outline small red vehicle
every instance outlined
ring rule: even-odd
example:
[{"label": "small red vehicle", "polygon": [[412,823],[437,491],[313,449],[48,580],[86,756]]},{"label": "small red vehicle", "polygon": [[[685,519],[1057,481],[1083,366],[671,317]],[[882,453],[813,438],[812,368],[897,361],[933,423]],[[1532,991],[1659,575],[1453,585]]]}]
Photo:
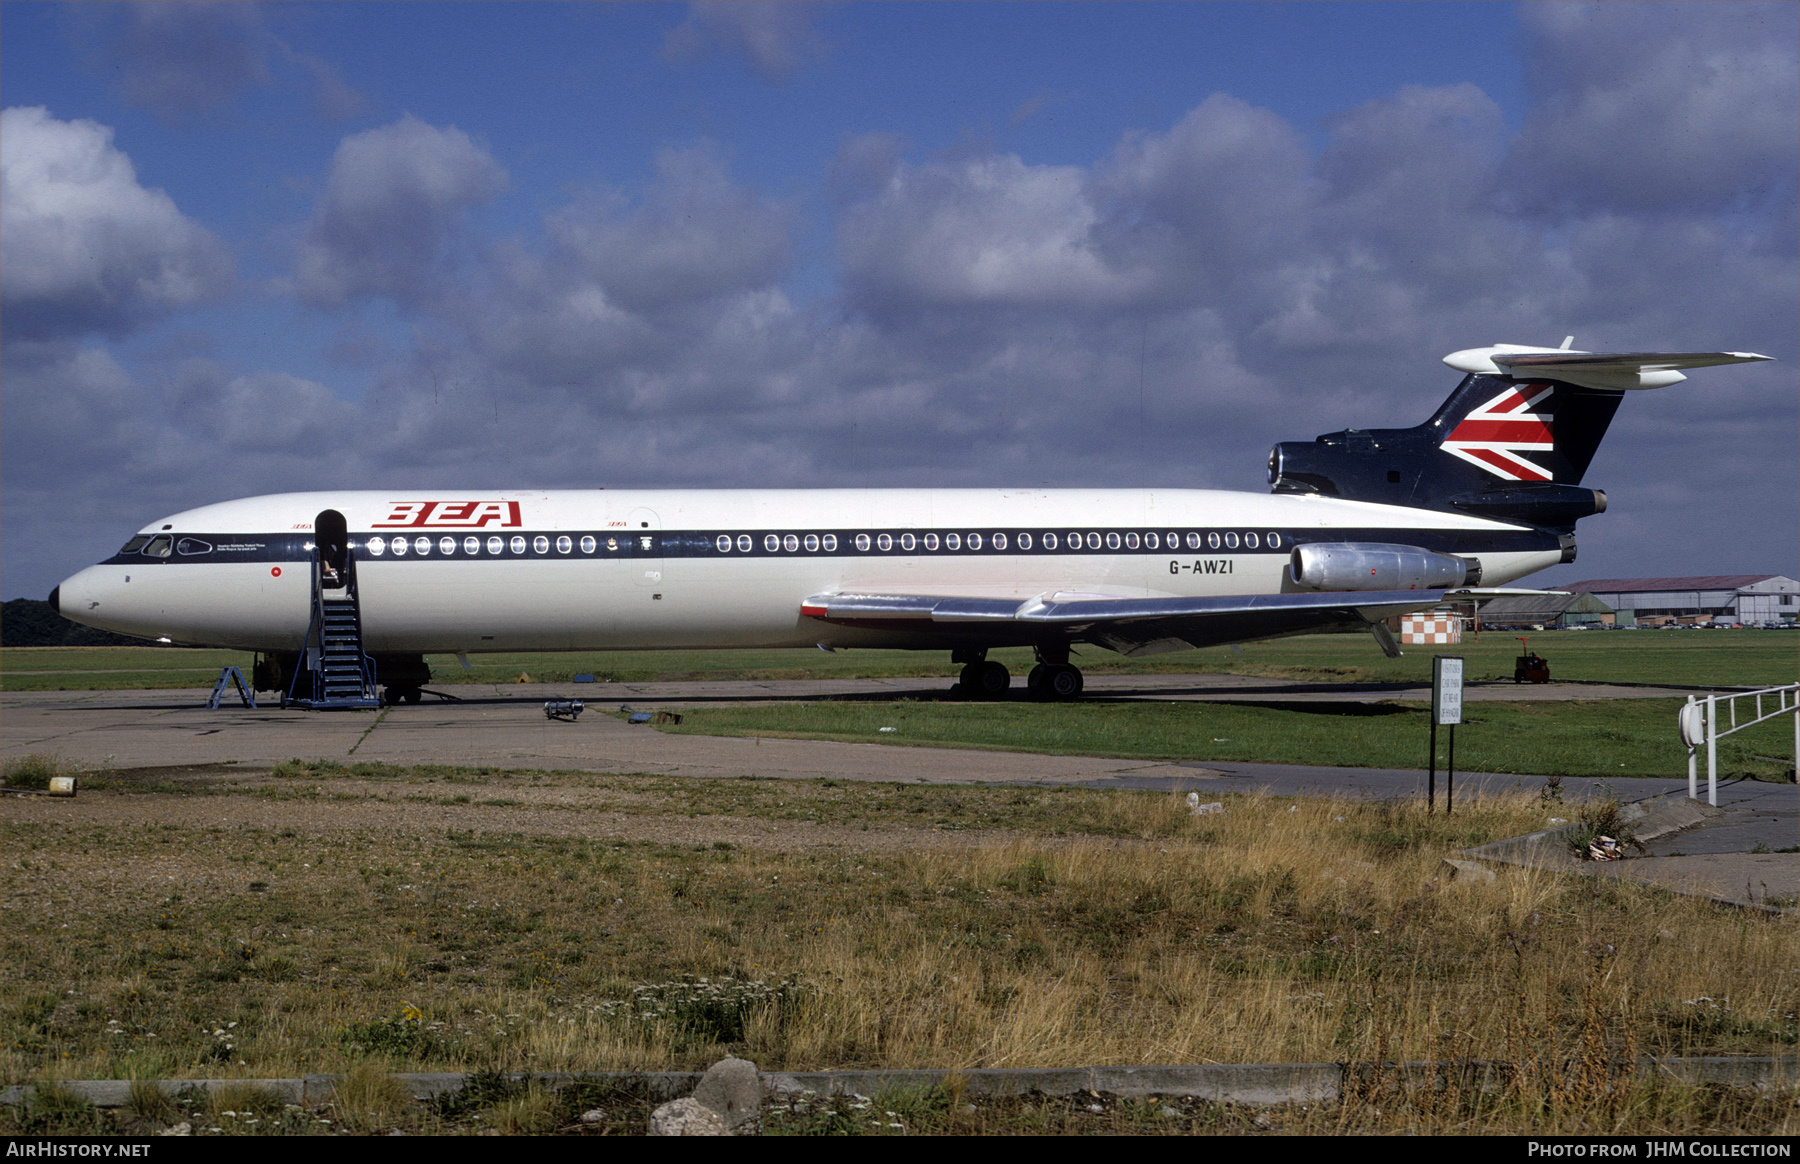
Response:
[{"label": "small red vehicle", "polygon": [[[1515,658],[1514,678],[1515,682],[1547,683],[1550,678],[1548,664],[1544,657],[1527,649],[1525,653]],[[1522,645],[1528,645],[1529,637],[1517,636]]]}]

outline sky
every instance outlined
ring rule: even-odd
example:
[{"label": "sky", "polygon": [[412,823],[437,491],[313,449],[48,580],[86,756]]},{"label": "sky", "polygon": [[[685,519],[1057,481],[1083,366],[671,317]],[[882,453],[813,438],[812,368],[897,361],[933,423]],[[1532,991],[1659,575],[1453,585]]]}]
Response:
[{"label": "sky", "polygon": [[1457,384],[1442,355],[1495,341],[1613,351],[1760,351],[1776,362],[1714,369],[1626,400],[1584,483],[1608,491],[1610,511],[1581,523],[1579,561],[1531,579],[1800,572],[1800,289],[1796,276],[1800,4],[1618,3],[499,4],[0,3],[0,597],[39,597],[161,515],[232,497],[308,489],[971,486],[1155,486],[1264,490],[1267,447],[1328,431],[1419,424]]}]

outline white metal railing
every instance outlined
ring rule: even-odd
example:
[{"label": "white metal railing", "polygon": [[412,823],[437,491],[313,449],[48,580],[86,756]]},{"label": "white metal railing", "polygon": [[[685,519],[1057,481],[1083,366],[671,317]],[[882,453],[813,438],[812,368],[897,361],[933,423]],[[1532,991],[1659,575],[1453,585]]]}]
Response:
[{"label": "white metal railing", "polygon": [[[1800,683],[1745,692],[1726,694],[1710,693],[1703,698],[1690,695],[1678,716],[1681,737],[1688,750],[1689,798],[1697,798],[1697,751],[1703,745],[1706,750],[1708,778],[1708,803],[1717,806],[1717,739],[1782,715],[1794,716],[1797,771],[1800,771]],[[1739,723],[1738,704],[1740,700],[1754,700],[1754,717]],[[1725,708],[1731,726],[1720,729],[1720,708]],[[1774,710],[1765,711],[1765,702],[1773,702]]]}]

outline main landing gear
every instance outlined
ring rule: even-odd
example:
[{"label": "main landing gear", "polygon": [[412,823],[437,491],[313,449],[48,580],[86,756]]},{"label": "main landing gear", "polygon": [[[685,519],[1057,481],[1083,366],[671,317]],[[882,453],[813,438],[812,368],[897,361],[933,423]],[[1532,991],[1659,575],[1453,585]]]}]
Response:
[{"label": "main landing gear", "polygon": [[[1030,672],[1027,681],[1027,689],[1031,698],[1043,701],[1065,701],[1079,698],[1084,688],[1082,672],[1067,662],[1067,646],[1059,648],[1040,648],[1037,652],[1039,661]],[[1006,698],[1010,688],[1011,674],[1003,664],[986,659],[986,649],[954,649],[951,662],[963,664],[956,692],[964,698],[993,700]]]}]

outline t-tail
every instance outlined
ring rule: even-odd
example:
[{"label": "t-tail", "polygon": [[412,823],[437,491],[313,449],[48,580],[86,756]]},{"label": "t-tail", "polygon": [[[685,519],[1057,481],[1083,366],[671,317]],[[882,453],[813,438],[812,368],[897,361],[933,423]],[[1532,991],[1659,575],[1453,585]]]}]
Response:
[{"label": "t-tail", "polygon": [[1570,350],[1571,337],[1558,349],[1503,344],[1451,353],[1443,362],[1468,374],[1431,418],[1415,428],[1356,430],[1321,435],[1312,442],[1280,442],[1271,451],[1268,476],[1274,492],[1313,493],[1356,500],[1471,514],[1568,533],[1578,519],[1605,511],[1606,493],[1580,484],[1626,391],[1667,386],[1686,379],[1679,369],[1769,360],[1755,353],[1599,354]]}]

